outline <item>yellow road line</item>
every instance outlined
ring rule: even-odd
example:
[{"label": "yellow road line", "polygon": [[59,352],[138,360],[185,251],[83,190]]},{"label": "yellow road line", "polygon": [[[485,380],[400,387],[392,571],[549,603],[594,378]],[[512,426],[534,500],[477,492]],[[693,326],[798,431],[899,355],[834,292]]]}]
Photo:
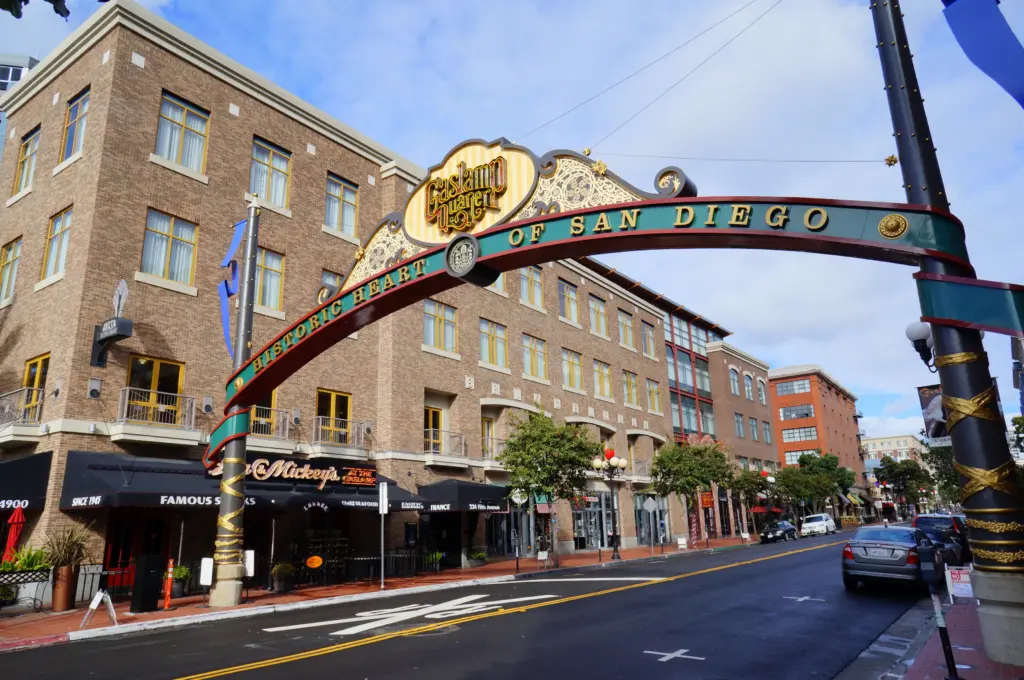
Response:
[{"label": "yellow road line", "polygon": [[317,657],[401,637],[420,634],[474,621],[526,611],[654,585],[757,563],[843,544],[844,540],[729,564],[718,566],[647,582],[640,582],[599,591],[531,604],[511,609],[501,609],[491,612],[468,616],[395,632],[382,634],[354,641],[327,646],[298,653],[206,672],[183,677],[177,680],[205,680]]}]

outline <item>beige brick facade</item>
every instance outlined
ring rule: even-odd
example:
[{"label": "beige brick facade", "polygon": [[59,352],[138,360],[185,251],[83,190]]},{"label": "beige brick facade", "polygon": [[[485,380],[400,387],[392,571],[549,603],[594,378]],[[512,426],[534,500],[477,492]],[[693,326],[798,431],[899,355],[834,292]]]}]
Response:
[{"label": "beige brick facade", "polygon": [[[49,353],[46,394],[37,422],[0,431],[0,459],[33,452],[54,451],[45,509],[31,514],[27,541],[38,544],[46,531],[72,521],[91,523],[90,559],[99,561],[108,538],[107,511],[64,513],[58,508],[69,450],[117,452],[147,457],[198,458],[223,409],[224,381],[232,369],[222,336],[217,286],[227,275],[219,265],[231,240],[233,224],[245,216],[254,136],[290,152],[290,195],[286,209],[263,208],[258,245],[285,255],[282,306],[256,315],[253,346],[260,346],[313,306],[323,269],[342,274],[353,260],[358,244],[324,230],[327,174],[338,176],[358,188],[357,238],[365,242],[383,216],[401,207],[423,170],[213,51],[131,2],[114,2],[98,12],[0,102],[9,114],[10,148],[0,168],[0,187],[13,188],[20,137],[39,126],[40,141],[32,187],[0,211],[0,244],[23,240],[14,294],[0,310],[0,395],[22,388],[26,360]],[[510,435],[514,418],[539,407],[556,419],[580,423],[636,464],[619,487],[619,513],[625,546],[637,542],[633,492],[642,492],[656,447],[671,438],[661,311],[578,262],[541,264],[543,304],[530,305],[520,302],[518,269],[507,273],[504,294],[463,285],[435,299],[458,310],[458,346],[453,354],[424,350],[424,307],[420,302],[368,327],[317,357],[278,388],[275,405],[290,422],[287,455],[305,459],[314,448],[318,387],[352,395],[348,419],[368,424],[366,461],[410,491],[438,479],[455,478],[502,484],[506,475],[485,454],[481,417],[494,418],[493,448]],[[119,404],[133,355],[183,364],[180,394],[195,400],[194,438],[158,426],[128,433]],[[193,281],[174,283],[141,272],[147,215],[151,209],[197,225]],[[162,97],[165,92],[209,114],[204,165],[200,174],[154,156]],[[134,336],[113,346],[104,368],[89,366],[94,328],[112,315],[111,296],[119,280],[129,283],[124,315],[134,323]],[[49,218],[70,206],[73,212],[63,275],[41,280]],[[79,158],[60,161],[68,100],[88,90],[87,125]],[[442,403],[444,431],[455,433],[456,449],[429,456],[424,443],[424,406]],[[506,327],[506,366],[481,365],[479,319],[483,318]],[[198,511],[189,518],[188,547],[212,549],[213,512]],[[523,363],[523,334],[546,342],[546,373],[529,377]],[[582,390],[564,388],[561,353],[564,347],[582,355]],[[558,280],[577,287],[579,324],[559,319]],[[587,302],[592,293],[606,302],[608,336],[593,333]],[[558,505],[559,539],[565,547],[573,546],[573,521],[568,502]],[[595,395],[594,360],[610,365],[611,397]],[[401,525],[417,517],[401,512],[389,519],[388,544],[401,545]],[[618,329],[619,310],[632,317],[633,341],[621,344]],[[623,371],[636,375],[637,404],[626,403]],[[483,521],[468,529],[467,547],[485,545]],[[671,503],[671,534],[684,532],[677,500]],[[641,324],[653,326],[656,340],[645,355]],[[648,403],[648,378],[660,384],[660,404]],[[167,509],[168,532],[187,516]],[[595,492],[607,488],[596,478],[591,484]],[[175,408],[192,408],[179,395]],[[89,395],[95,380],[101,381],[97,396]]]}]

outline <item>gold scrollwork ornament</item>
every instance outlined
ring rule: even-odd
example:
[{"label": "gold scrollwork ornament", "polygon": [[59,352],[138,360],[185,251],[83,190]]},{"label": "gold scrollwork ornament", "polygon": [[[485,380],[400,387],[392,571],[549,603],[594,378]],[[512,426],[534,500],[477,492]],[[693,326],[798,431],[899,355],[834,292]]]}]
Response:
[{"label": "gold scrollwork ornament", "polygon": [[1001,419],[998,413],[989,406],[996,402],[996,391],[994,386],[969,399],[942,395],[942,402],[948,414],[947,419],[947,427],[950,432],[962,420],[967,417],[976,417],[999,422]]},{"label": "gold scrollwork ornament", "polygon": [[878,224],[878,231],[885,239],[894,240],[900,238],[909,230],[909,222],[904,216],[897,214],[890,214],[883,217]]},{"label": "gold scrollwork ornament", "polygon": [[937,368],[960,364],[977,362],[985,358],[986,354],[983,352],[978,353],[972,352],[961,352],[944,355],[939,355],[935,357],[934,363]]},{"label": "gold scrollwork ornament", "polygon": [[965,502],[973,495],[985,489],[992,489],[1014,497],[1020,497],[1020,492],[1016,484],[1016,464],[1012,459],[995,468],[990,470],[963,465],[953,460],[954,469],[968,480],[963,485],[961,493],[961,501]]},{"label": "gold scrollwork ornament", "polygon": [[1004,522],[1000,522],[968,518],[965,523],[968,527],[989,532],[998,534],[1016,532],[1024,532],[1024,524],[1014,521]]}]

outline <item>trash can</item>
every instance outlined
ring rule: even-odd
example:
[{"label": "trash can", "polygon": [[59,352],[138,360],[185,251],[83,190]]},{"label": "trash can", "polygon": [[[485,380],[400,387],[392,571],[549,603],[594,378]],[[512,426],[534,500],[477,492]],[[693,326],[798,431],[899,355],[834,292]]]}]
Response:
[{"label": "trash can", "polygon": [[136,557],[136,566],[133,583],[130,610],[133,613],[156,611],[159,605],[165,571],[164,561],[162,556],[158,554],[147,554]]}]

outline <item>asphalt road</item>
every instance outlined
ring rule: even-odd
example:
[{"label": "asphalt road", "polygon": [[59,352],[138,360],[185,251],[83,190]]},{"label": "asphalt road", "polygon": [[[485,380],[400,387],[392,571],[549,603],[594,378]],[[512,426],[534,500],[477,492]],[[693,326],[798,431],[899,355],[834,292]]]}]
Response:
[{"label": "asphalt road", "polygon": [[11,653],[0,658],[3,678],[130,678],[144,680],[238,676],[258,680],[302,677],[347,680],[466,680],[570,676],[597,679],[796,679],[833,678],[920,597],[891,590],[846,593],[840,580],[840,536],[679,557],[651,563],[619,565],[600,570],[266,615]]}]

